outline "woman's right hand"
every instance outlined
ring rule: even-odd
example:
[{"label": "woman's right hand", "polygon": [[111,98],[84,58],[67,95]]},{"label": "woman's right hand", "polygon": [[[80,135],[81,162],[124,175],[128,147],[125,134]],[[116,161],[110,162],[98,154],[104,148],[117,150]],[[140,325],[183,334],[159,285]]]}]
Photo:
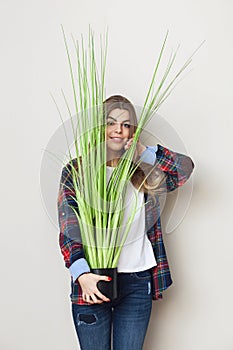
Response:
[{"label": "woman's right hand", "polygon": [[105,281],[111,281],[111,277],[105,276],[101,276],[96,274],[90,273],[83,273],[78,279],[78,281],[82,289],[82,297],[85,302],[92,304],[99,304],[104,302],[108,302],[111,300],[105,296],[98,290],[97,285],[98,281],[102,280]]}]

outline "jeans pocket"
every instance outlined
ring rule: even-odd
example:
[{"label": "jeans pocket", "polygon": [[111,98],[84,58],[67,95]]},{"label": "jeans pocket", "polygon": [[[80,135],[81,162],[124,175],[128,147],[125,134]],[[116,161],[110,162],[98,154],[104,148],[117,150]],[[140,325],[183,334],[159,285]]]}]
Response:
[{"label": "jeans pocket", "polygon": [[150,280],[152,276],[151,271],[151,269],[147,269],[147,270],[136,272],[134,272],[134,275],[137,279],[142,280]]}]

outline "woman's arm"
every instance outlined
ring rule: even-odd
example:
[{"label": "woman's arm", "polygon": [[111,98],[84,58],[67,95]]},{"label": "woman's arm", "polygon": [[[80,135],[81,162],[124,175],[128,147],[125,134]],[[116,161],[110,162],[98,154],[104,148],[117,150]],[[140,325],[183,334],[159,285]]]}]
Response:
[{"label": "woman's arm", "polygon": [[[164,190],[170,192],[183,185],[187,181],[191,174],[194,168],[194,164],[192,160],[189,156],[173,151],[159,144],[153,147],[149,146],[144,146],[139,140],[137,143],[137,147],[135,153],[135,159],[140,158],[143,162],[148,163],[155,166],[166,175],[166,183],[161,188],[165,187]],[[127,149],[132,145],[133,139],[132,137],[126,144],[125,149]]]},{"label": "woman's arm", "polygon": [[157,168],[166,174],[166,189],[170,192],[174,190],[178,187],[183,185],[187,181],[191,174],[194,168],[194,164],[192,160],[189,156],[173,151],[159,144],[153,147],[147,146],[140,156],[141,160],[148,163],[152,165],[156,165]]},{"label": "woman's arm", "polygon": [[59,243],[64,259],[66,268],[69,268],[73,281],[73,282],[78,281],[82,289],[82,298],[88,303],[92,304],[97,303],[107,302],[111,301],[98,290],[97,285],[98,281],[102,280],[106,281],[110,281],[109,276],[101,276],[91,273],[90,272],[90,268],[84,256],[84,253],[81,241],[81,236],[77,217],[71,206],[78,210],[77,204],[72,197],[76,197],[71,174],[71,165],[69,164],[63,168],[61,178],[58,197],[58,212],[60,232],[59,239]]},{"label": "woman's arm", "polygon": [[74,282],[81,274],[91,271],[84,257],[84,253],[81,241],[81,236],[78,222],[77,217],[73,210],[70,206],[77,207],[77,205],[72,197],[75,196],[71,173],[71,167],[69,164],[63,168],[60,183],[58,198],[58,215],[60,231],[59,239],[59,243],[61,251],[63,255],[66,267],[69,268],[72,277]]},{"label": "woman's arm", "polygon": [[155,164],[159,170],[163,171],[166,175],[166,183],[167,191],[171,192],[180,186],[182,186],[189,178],[195,166],[192,160],[189,156],[173,151],[159,144],[158,143],[156,154],[156,162]]}]

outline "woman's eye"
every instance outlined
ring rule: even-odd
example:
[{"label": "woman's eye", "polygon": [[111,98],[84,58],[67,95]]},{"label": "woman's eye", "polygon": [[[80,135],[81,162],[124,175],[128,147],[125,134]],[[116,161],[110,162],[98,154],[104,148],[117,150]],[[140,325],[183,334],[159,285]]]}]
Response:
[{"label": "woman's eye", "polygon": [[[107,123],[107,126],[114,126],[118,123],[114,121],[107,121],[106,125]],[[125,123],[121,124],[124,128],[130,128],[130,124],[128,123]]]},{"label": "woman's eye", "polygon": [[107,121],[107,125],[110,126],[114,125],[114,122],[112,121]]}]

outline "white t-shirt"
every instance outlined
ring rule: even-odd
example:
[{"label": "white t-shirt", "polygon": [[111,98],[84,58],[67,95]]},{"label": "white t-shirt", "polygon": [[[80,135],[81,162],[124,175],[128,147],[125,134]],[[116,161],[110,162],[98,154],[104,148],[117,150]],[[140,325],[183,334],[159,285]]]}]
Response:
[{"label": "white t-shirt", "polygon": [[[125,204],[125,213],[122,225],[123,227],[127,225],[126,224],[135,202],[135,195],[137,195],[137,209],[136,213],[120,255],[119,261],[117,266],[118,268],[118,272],[137,272],[142,271],[148,269],[157,265],[152,246],[146,233],[145,228],[145,215],[144,194],[143,192],[139,192],[133,185],[130,181],[126,189]],[[114,168],[107,166],[107,179],[108,181]]]}]

